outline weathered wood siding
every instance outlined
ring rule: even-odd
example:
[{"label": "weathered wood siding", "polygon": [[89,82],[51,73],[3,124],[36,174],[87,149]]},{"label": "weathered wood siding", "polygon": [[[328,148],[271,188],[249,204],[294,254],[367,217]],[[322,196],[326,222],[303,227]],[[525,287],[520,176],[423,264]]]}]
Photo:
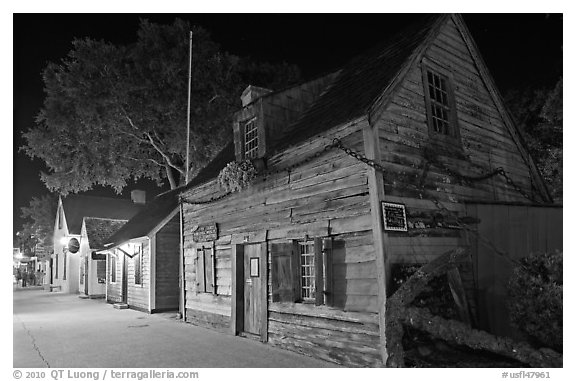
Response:
[{"label": "weathered wood siding", "polygon": [[155,297],[155,310],[159,310],[178,309],[179,303],[179,278],[180,232],[179,214],[174,217],[162,228],[156,234],[156,246]]},{"label": "weathered wood siding", "polygon": [[[492,201],[527,201],[521,194],[508,185],[503,177],[498,176],[478,182],[466,183],[450,175],[434,164],[425,170],[428,155],[432,154],[436,160],[452,170],[468,176],[475,176],[493,171],[500,166],[528,193],[532,192],[529,168],[523,159],[485,85],[463,39],[451,19],[441,30],[438,36],[424,54],[424,58],[449,71],[452,75],[458,123],[461,140],[461,150],[446,148],[432,142],[428,128],[421,61],[411,68],[398,90],[376,123],[378,129],[380,160],[388,170],[383,176],[386,200],[405,204],[409,229],[406,233],[388,232],[389,256],[391,263],[424,263],[457,246],[470,247],[469,238],[463,230],[455,228],[454,215],[462,216],[466,214],[463,200]],[[463,281],[468,291],[469,299],[474,299],[473,289],[474,285],[473,271],[470,267],[462,273]],[[434,199],[438,200],[446,211],[435,204]],[[476,309],[473,302],[471,308]]]},{"label": "weathered wood siding", "polygon": [[[301,165],[289,172],[274,173],[260,179],[249,188],[217,202],[206,205],[184,205],[185,280],[187,320],[198,324],[226,329],[230,325],[231,307],[231,245],[266,241],[270,244],[311,237],[332,237],[335,241],[343,242],[341,250],[334,254],[334,308],[296,303],[296,308],[283,308],[272,302],[269,275],[269,343],[348,366],[371,366],[380,362],[376,314],[378,301],[376,284],[375,257],[372,247],[371,216],[365,165],[350,157],[340,150],[330,150],[317,158]],[[362,128],[366,122],[361,121],[345,128],[335,128],[323,136],[286,150],[270,158],[268,166],[272,169],[282,169],[310,157],[332,142],[333,137],[339,136],[346,146],[359,151],[363,151]],[[197,292],[196,277],[196,243],[192,241],[192,225],[218,223],[219,239],[215,242],[216,254],[216,295]],[[183,195],[190,200],[200,200],[212,197],[220,192],[213,180]],[[365,326],[354,319],[359,316],[372,323]],[[322,329],[303,329],[321,324]],[[271,272],[270,252],[267,272]],[[322,317],[316,316],[321,309]]]},{"label": "weathered wood siding", "polygon": [[[106,298],[107,302],[113,303],[117,303],[122,302],[122,263],[124,256],[122,253],[118,254],[118,250],[115,250],[115,255],[109,254],[107,261],[107,267]],[[111,261],[116,259],[116,282],[111,282]]]},{"label": "weathered wood siding", "polygon": [[141,242],[142,246],[142,268],[141,270],[142,284],[135,284],[135,262],[136,258],[130,258],[125,256],[124,260],[128,260],[128,305],[133,308],[150,312],[151,308],[149,300],[150,284],[150,240],[145,240]]},{"label": "weathered wood siding", "polygon": [[462,142],[461,154],[452,154],[445,150],[438,149],[431,142],[427,125],[425,99],[420,63],[411,69],[377,124],[378,129],[381,160],[389,170],[384,176],[385,192],[389,200],[406,203],[410,230],[407,234],[394,233],[389,241],[394,248],[392,258],[397,261],[420,262],[441,253],[445,248],[462,243],[460,231],[439,227],[437,213],[449,219],[447,213],[436,207],[432,199],[437,199],[451,211],[464,214],[463,200],[492,201],[526,201],[521,194],[506,184],[506,180],[499,176],[483,181],[471,183],[462,183],[433,164],[425,174],[424,168],[426,163],[424,148],[432,151],[443,165],[465,175],[476,176],[503,167],[519,186],[530,192],[531,186],[529,170],[506,127],[477,70],[464,42],[451,19],[425,53],[425,57],[449,70],[453,74],[458,123]]}]

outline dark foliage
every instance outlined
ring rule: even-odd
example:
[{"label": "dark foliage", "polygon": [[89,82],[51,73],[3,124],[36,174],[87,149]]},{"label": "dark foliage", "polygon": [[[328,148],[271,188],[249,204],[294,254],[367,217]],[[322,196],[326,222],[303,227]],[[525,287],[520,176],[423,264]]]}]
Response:
[{"label": "dark foliage", "polygon": [[[418,295],[411,305],[414,307],[426,308],[432,313],[447,319],[459,319],[456,305],[452,296],[446,275],[444,274],[431,280],[424,291]],[[419,269],[422,265],[414,264],[393,264],[391,268],[392,282],[392,286],[391,293],[393,294],[399,287],[405,281]]]},{"label": "dark foliage", "polygon": [[[191,26],[178,18],[172,25],[156,24],[143,20],[139,27],[137,40],[132,44],[120,45],[88,38],[74,40],[72,50],[58,63],[49,63],[43,73],[45,96],[44,104],[37,118],[37,126],[23,134],[26,143],[22,148],[28,156],[43,159],[50,172],[41,174],[41,178],[49,189],[64,194],[89,190],[96,184],[111,187],[119,193],[130,179],[148,178],[159,183],[168,180],[172,189],[183,184],[187,172],[192,176],[208,163],[231,138],[231,122],[233,113],[240,108],[240,96],[245,87],[250,84],[276,89],[297,82],[300,72],[292,65],[259,63],[247,57],[243,58],[224,52],[205,29]],[[193,29],[192,77],[190,117],[190,166],[186,169],[186,153],[189,53],[189,32]]]},{"label": "dark foliage", "polygon": [[562,273],[563,263],[563,257],[561,252],[554,253],[535,254],[521,260],[521,264],[515,268],[508,285],[509,296],[508,301],[511,323],[522,332],[526,334],[536,345],[549,347],[562,353],[563,327],[563,277]]},{"label": "dark foliage", "polygon": [[524,89],[511,91],[506,96],[506,103],[519,126],[524,132],[528,148],[544,178],[553,197],[556,201],[561,201],[563,196],[563,78],[561,77],[554,87],[549,88],[543,87],[528,87]]}]

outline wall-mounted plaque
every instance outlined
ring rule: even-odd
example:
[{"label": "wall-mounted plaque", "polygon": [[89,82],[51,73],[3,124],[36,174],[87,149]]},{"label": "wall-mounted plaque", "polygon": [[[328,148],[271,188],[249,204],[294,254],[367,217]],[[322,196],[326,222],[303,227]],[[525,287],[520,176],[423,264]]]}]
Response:
[{"label": "wall-mounted plaque", "polygon": [[407,231],[407,222],[405,209],[405,205],[401,204],[386,202],[382,202],[382,206],[384,222],[384,229],[387,231]]},{"label": "wall-mounted plaque", "polygon": [[250,260],[250,276],[253,277],[259,277],[259,258],[257,257],[251,257]]},{"label": "wall-mounted plaque", "polygon": [[199,225],[193,233],[193,240],[196,242],[207,242],[214,241],[218,239],[218,234],[217,223],[212,223],[214,224]]}]

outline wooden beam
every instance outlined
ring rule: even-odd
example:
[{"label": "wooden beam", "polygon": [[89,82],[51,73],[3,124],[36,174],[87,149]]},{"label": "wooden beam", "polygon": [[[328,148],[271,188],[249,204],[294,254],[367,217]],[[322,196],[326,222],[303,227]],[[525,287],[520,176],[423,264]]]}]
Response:
[{"label": "wooden beam", "polygon": [[[386,306],[387,292],[390,276],[390,268],[388,260],[390,254],[389,249],[388,238],[384,230],[383,224],[381,202],[385,198],[383,174],[377,172],[375,168],[369,167],[367,171],[370,199],[373,239],[376,258],[378,293],[378,306],[380,337],[380,350],[382,358],[382,363],[386,364],[388,356],[386,334]],[[380,154],[379,151],[377,130],[369,125],[364,128],[363,133],[365,154],[368,159],[379,161]]]},{"label": "wooden beam", "polygon": [[457,307],[458,311],[461,321],[465,323],[469,328],[471,325],[471,319],[468,305],[464,288],[462,284],[461,276],[457,267],[453,267],[447,271],[446,276],[447,274],[448,283],[454,300]]}]

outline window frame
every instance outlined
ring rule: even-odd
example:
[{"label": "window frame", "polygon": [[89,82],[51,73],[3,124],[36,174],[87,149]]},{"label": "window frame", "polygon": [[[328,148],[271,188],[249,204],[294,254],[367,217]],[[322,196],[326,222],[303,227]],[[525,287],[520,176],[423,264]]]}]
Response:
[{"label": "window frame", "polygon": [[111,258],[110,265],[109,274],[110,272],[110,283],[113,284],[117,283],[117,263],[118,259],[117,255],[111,253],[110,258]]},{"label": "window frame", "polygon": [[[452,146],[455,142],[460,148],[460,131],[458,123],[457,112],[454,89],[454,77],[451,71],[428,59],[424,58],[421,63],[422,75],[422,84],[425,98],[426,116],[428,126],[429,136],[433,141],[450,143]],[[438,76],[445,81],[446,89],[447,104],[439,103],[431,97],[428,78],[428,73]],[[444,109],[448,109],[448,116],[447,121],[449,130],[447,134],[436,131],[434,127],[434,117],[432,109],[435,104]]]},{"label": "window frame", "polygon": [[59,268],[58,270],[59,264],[59,254],[56,253],[55,256],[55,274],[54,279],[59,279]]},{"label": "window frame", "polygon": [[[255,159],[259,157],[261,140],[260,142],[260,133],[258,123],[258,117],[254,116],[241,122],[242,148],[242,155],[244,160]],[[252,123],[254,127],[250,132],[254,132],[254,138],[249,142],[256,141],[256,145],[248,151],[247,150],[247,134],[246,127]],[[247,152],[254,152],[254,154],[249,157]]]},{"label": "window frame", "polygon": [[[297,240],[298,250],[297,254],[298,260],[298,269],[299,267],[298,281],[299,297],[302,303],[310,303],[315,302],[317,289],[316,284],[316,274],[317,272],[315,260],[315,240],[311,239]],[[303,253],[301,249],[305,247],[311,248],[310,251]],[[312,269],[307,275],[305,269],[307,268]],[[306,290],[309,290],[309,295],[304,295]],[[307,256],[311,263],[304,258]],[[309,282],[305,282],[307,278]]]}]

